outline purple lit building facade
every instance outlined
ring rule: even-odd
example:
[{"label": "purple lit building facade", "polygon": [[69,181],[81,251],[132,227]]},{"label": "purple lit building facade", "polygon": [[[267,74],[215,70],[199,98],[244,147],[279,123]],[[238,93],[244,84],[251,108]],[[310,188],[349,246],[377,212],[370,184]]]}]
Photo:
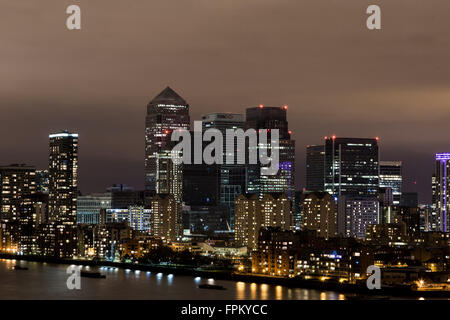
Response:
[{"label": "purple lit building facade", "polygon": [[436,162],[435,173],[433,177],[433,215],[436,220],[435,224],[438,230],[444,232],[450,232],[450,219],[449,215],[450,207],[450,153],[438,153],[435,158]]}]

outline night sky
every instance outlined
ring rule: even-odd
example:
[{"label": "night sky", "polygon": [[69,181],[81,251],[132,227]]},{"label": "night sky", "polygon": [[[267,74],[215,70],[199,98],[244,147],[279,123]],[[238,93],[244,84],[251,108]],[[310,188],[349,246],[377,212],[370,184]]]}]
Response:
[{"label": "night sky", "polygon": [[[197,120],[206,112],[244,112],[246,106],[289,104],[288,118],[297,146],[297,186],[304,186],[305,145],[322,143],[324,135],[359,137],[380,137],[381,160],[404,160],[405,191],[420,191],[421,201],[431,201],[431,176],[434,168],[433,155],[437,152],[450,152],[450,0],[345,0],[151,0],[68,0],[0,0],[0,106],[1,114],[0,137],[0,164],[28,163],[44,169],[48,164],[48,133],[66,129],[80,133],[80,190],[84,193],[104,190],[113,183],[124,183],[139,189],[143,187],[144,157],[144,123],[147,103],[168,84],[191,104],[191,119]],[[68,31],[65,26],[66,6],[77,3],[82,8],[82,31]],[[379,4],[382,9],[382,31],[370,31],[365,28],[366,9],[369,4]]]}]

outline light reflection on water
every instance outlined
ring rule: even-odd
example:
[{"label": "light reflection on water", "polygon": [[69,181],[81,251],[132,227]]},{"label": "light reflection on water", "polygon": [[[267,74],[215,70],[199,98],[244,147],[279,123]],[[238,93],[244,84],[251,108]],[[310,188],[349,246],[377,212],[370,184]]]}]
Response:
[{"label": "light reflection on water", "polygon": [[[66,272],[68,265],[59,265],[48,263],[43,263],[8,260],[0,260],[0,299],[182,299],[200,299],[204,300],[211,299],[240,299],[283,300],[294,299],[298,300],[309,299],[345,299],[344,295],[333,292],[294,288],[288,288],[277,285],[238,282],[151,272],[125,269],[120,269],[113,267],[83,267],[84,270],[98,271],[106,275],[106,279],[82,278],[81,284],[82,290],[68,290],[66,284],[68,276]],[[215,290],[199,289],[198,284],[207,283],[224,286],[227,290]],[[20,264],[29,268],[29,270],[12,270],[13,265]]]}]

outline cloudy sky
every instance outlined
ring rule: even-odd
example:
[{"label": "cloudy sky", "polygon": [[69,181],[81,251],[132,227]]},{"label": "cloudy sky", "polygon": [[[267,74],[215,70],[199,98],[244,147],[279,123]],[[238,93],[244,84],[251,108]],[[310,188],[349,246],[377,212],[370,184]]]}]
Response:
[{"label": "cloudy sky", "polygon": [[[304,185],[305,145],[322,143],[324,135],[359,137],[380,137],[381,160],[404,160],[405,191],[420,191],[422,201],[430,201],[434,152],[450,152],[450,0],[345,0],[95,0],[0,0],[0,163],[29,163],[41,168],[48,166],[48,133],[67,128],[80,134],[80,188],[82,192],[102,191],[113,183],[125,183],[138,188],[143,188],[144,126],[146,104],[168,84],[190,103],[192,120],[207,112],[243,112],[245,107],[259,105],[289,105],[288,117],[297,145],[297,186]],[[365,28],[366,9],[369,4],[380,4],[382,11],[382,31],[370,31]],[[65,26],[66,9],[69,4],[79,4],[82,11],[82,31],[68,31]]]}]

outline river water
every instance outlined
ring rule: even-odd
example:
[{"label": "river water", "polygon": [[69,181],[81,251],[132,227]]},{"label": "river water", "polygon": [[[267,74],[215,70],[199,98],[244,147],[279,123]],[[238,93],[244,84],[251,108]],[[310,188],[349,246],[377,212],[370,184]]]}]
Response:
[{"label": "river water", "polygon": [[[318,300],[322,299],[331,300],[346,299],[343,294],[333,292],[307,289],[289,288],[281,286],[210,279],[187,276],[134,271],[124,269],[101,267],[103,268],[83,267],[83,270],[98,271],[106,275],[106,279],[87,278],[81,277],[81,290],[69,290],[66,283],[69,276],[66,272],[68,266],[46,263],[6,260],[0,260],[0,299],[146,299],[155,300],[159,299],[166,300],[176,299],[181,300],[235,299],[288,300]],[[210,283],[224,286],[227,290],[216,290],[200,289],[196,286],[203,283]],[[29,270],[12,270],[13,266],[19,264]]]}]

